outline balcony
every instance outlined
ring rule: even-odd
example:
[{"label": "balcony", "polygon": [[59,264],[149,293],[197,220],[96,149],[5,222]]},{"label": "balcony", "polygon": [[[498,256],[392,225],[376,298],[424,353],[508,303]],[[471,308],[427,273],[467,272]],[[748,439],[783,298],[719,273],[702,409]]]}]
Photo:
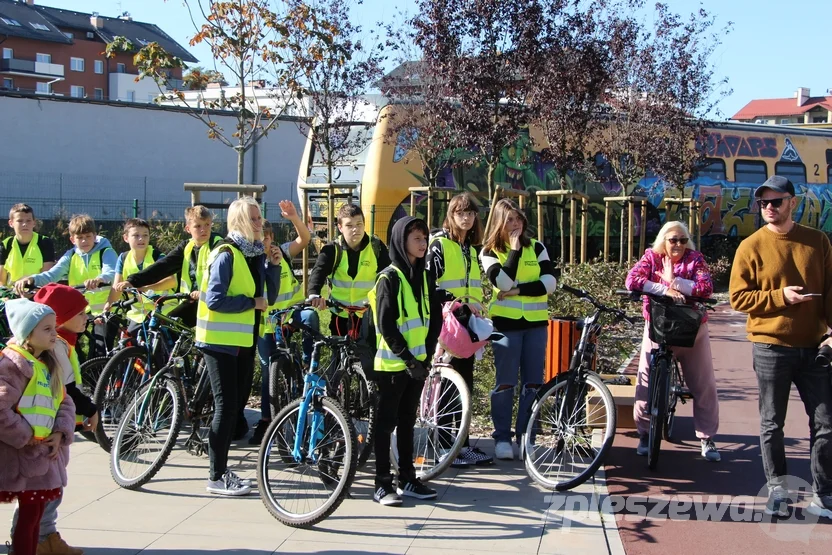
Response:
[{"label": "balcony", "polygon": [[56,79],[64,77],[64,66],[60,64],[56,64],[10,58],[5,58],[0,61],[0,73],[10,75],[51,78]]}]

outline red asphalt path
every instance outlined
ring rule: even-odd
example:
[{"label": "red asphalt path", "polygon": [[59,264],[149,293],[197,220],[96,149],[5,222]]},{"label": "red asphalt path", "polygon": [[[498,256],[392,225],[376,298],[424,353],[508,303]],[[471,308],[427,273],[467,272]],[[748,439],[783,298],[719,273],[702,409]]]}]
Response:
[{"label": "red asphalt path", "polygon": [[[685,553],[712,555],[743,553],[766,554],[829,553],[832,548],[832,521],[815,517],[801,510],[809,503],[805,496],[797,505],[790,518],[772,522],[772,518],[761,512],[766,500],[758,495],[765,484],[759,442],[759,422],[757,384],[752,367],[751,344],[746,340],[745,317],[726,306],[710,317],[709,324],[720,405],[720,427],[716,442],[722,456],[721,463],[709,463],[701,457],[692,422],[692,404],[679,405],[673,443],[663,442],[657,470],[649,471],[646,458],[635,455],[637,436],[633,430],[619,430],[606,465],[607,481],[613,509],[619,505],[620,496],[627,501],[624,509],[615,511],[618,528],[627,555]],[[811,483],[809,464],[808,419],[796,390],[793,386],[785,428],[789,474]],[[735,509],[728,507],[721,517],[698,517],[692,501],[722,503],[727,507],[733,501]]]}]

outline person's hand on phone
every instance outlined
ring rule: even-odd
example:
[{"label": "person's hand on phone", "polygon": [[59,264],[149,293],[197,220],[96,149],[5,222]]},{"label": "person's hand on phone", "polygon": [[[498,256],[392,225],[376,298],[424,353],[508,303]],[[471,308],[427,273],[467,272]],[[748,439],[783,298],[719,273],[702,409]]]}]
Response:
[{"label": "person's hand on phone", "polygon": [[798,303],[806,302],[812,299],[811,297],[800,293],[804,288],[801,286],[787,286],[783,288],[783,294],[785,301],[787,305],[800,304]]}]

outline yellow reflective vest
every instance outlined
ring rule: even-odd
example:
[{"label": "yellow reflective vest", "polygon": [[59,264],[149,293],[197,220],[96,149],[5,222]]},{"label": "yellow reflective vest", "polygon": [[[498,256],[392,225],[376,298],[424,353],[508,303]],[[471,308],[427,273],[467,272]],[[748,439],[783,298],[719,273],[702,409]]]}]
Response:
[{"label": "yellow reflective vest", "polygon": [[[180,275],[179,293],[190,293],[194,290],[194,286],[191,282],[189,273],[191,256],[195,247],[195,243],[192,238],[186,245],[183,251],[183,260]],[[207,243],[200,248],[197,258],[197,266],[195,270],[196,282],[199,286],[202,282],[203,275],[208,263],[208,258],[212,249],[223,239],[218,235],[212,235]]]},{"label": "yellow reflective vest", "polygon": [[[378,261],[376,253],[380,247],[377,237],[371,237],[368,243],[360,253],[357,272],[354,279],[349,274],[349,264],[348,257],[342,254],[349,248],[342,236],[335,241],[335,248],[339,250],[336,259],[336,265],[329,279],[330,285],[330,298],[346,306],[357,307],[368,301],[368,294],[374,286],[378,272]],[[347,311],[338,311],[337,316],[348,317]]]},{"label": "yellow reflective vest", "polygon": [[[73,372],[74,381],[77,387],[80,389],[82,385],[82,377],[79,359],[75,347],[71,346],[62,338],[58,336],[57,340],[62,342],[66,345],[68,352],[68,356]],[[75,423],[78,425],[83,423],[84,415],[76,414]]]},{"label": "yellow reflective vest", "polygon": [[[128,318],[137,323],[142,323],[145,319],[145,313],[153,310],[154,306],[154,302],[144,299],[141,304],[133,305],[127,315]],[[122,279],[125,280],[130,276],[140,271],[131,250],[125,256],[122,268]],[[154,250],[153,246],[148,246],[143,260],[143,264],[142,268],[146,268],[154,263]],[[156,294],[165,295],[172,293],[171,289],[154,291]],[[165,308],[165,312],[169,311],[176,307],[175,303],[170,303]]]},{"label": "yellow reflective vest", "polygon": [[27,359],[33,366],[33,374],[18,403],[16,410],[29,424],[32,428],[36,439],[41,440],[48,438],[52,431],[57,414],[65,394],[63,389],[59,397],[54,397],[50,385],[50,372],[44,363],[34,357],[31,353],[17,345],[9,345],[6,349],[11,349]]},{"label": "yellow reflective vest", "polygon": [[[501,317],[513,319],[524,319],[530,322],[543,321],[548,320],[548,300],[546,295],[538,296],[531,296],[519,295],[507,297],[500,301],[494,293],[489,308],[489,316],[494,317]],[[515,280],[515,286],[540,280],[540,267],[535,250],[536,240],[531,240],[530,246],[523,248]],[[503,252],[494,251],[501,264],[505,264],[510,251],[507,250]]]},{"label": "yellow reflective vest", "polygon": [[[423,283],[421,299],[416,300],[411,285],[404,274],[397,268],[391,265],[379,274],[378,280],[387,279],[399,279],[398,312],[397,327],[406,340],[409,350],[417,360],[423,361],[427,359],[426,341],[429,329],[430,315],[430,307],[427,274],[423,272]],[[404,371],[406,367],[405,361],[390,349],[382,335],[378,332],[378,347],[374,361],[375,371],[388,372]],[[369,293],[370,304],[372,308],[376,327],[378,330],[377,297],[377,283]],[[419,308],[421,304],[422,311],[420,316]]]},{"label": "yellow reflective vest", "polygon": [[7,254],[6,262],[4,266],[7,276],[7,283],[13,283],[18,280],[27,277],[40,273],[43,267],[43,257],[39,245],[39,233],[33,233],[32,239],[27,248],[25,255],[21,252],[20,247],[14,236],[6,238],[3,243]]},{"label": "yellow reflective vest", "polygon": [[281,310],[304,301],[304,297],[303,290],[300,283],[295,276],[292,267],[284,253],[280,262],[280,285],[276,300],[263,315],[263,321],[261,322],[260,335],[263,336],[274,332],[274,327],[271,323],[267,314],[273,310]]},{"label": "yellow reflective vest", "polygon": [[461,245],[448,237],[438,235],[433,238],[431,242],[439,242],[442,248],[444,264],[444,273],[437,281],[437,286],[447,291],[455,297],[469,297],[482,304],[483,299],[483,293],[481,277],[481,271],[475,247],[470,247],[468,256],[464,255]]},{"label": "yellow reflective vest", "polygon": [[223,244],[211,251],[207,263],[207,267],[203,273],[197,310],[196,341],[206,344],[243,347],[251,347],[254,343],[255,312],[254,308],[238,313],[224,313],[211,310],[206,303],[205,295],[208,285],[211,265],[221,252],[228,251],[233,255],[232,280],[228,285],[227,296],[234,296],[244,295],[253,299],[256,291],[255,283],[245,259],[239,249],[229,244]]},{"label": "yellow reflective vest", "polygon": [[[68,279],[68,286],[82,286],[86,280],[97,278],[101,274],[102,268],[102,264],[103,252],[110,247],[101,249],[90,255],[89,262],[85,264],[83,257],[74,252],[71,258]],[[84,294],[89,304],[89,312],[94,315],[100,314],[108,300],[110,287],[106,286],[93,291],[87,291]]]}]

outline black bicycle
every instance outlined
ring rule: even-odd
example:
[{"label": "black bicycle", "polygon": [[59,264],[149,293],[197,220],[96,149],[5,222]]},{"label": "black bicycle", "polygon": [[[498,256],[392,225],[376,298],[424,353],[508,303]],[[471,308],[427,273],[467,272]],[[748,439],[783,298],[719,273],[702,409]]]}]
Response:
[{"label": "black bicycle", "polygon": [[681,304],[666,296],[662,296],[640,291],[617,291],[635,301],[640,301],[642,296],[648,297],[648,308],[650,315],[650,324],[648,330],[650,340],[657,344],[657,348],[651,350],[650,357],[648,389],[648,413],[650,417],[648,444],[648,467],[654,471],[658,463],[662,438],[668,441],[672,438],[676,409],[678,402],[684,403],[693,397],[685,387],[678,363],[671,347],[690,347],[694,345],[704,315],[707,310],[714,310],[707,305],[717,304],[717,300],[690,296],[685,299],[693,304]]}]

